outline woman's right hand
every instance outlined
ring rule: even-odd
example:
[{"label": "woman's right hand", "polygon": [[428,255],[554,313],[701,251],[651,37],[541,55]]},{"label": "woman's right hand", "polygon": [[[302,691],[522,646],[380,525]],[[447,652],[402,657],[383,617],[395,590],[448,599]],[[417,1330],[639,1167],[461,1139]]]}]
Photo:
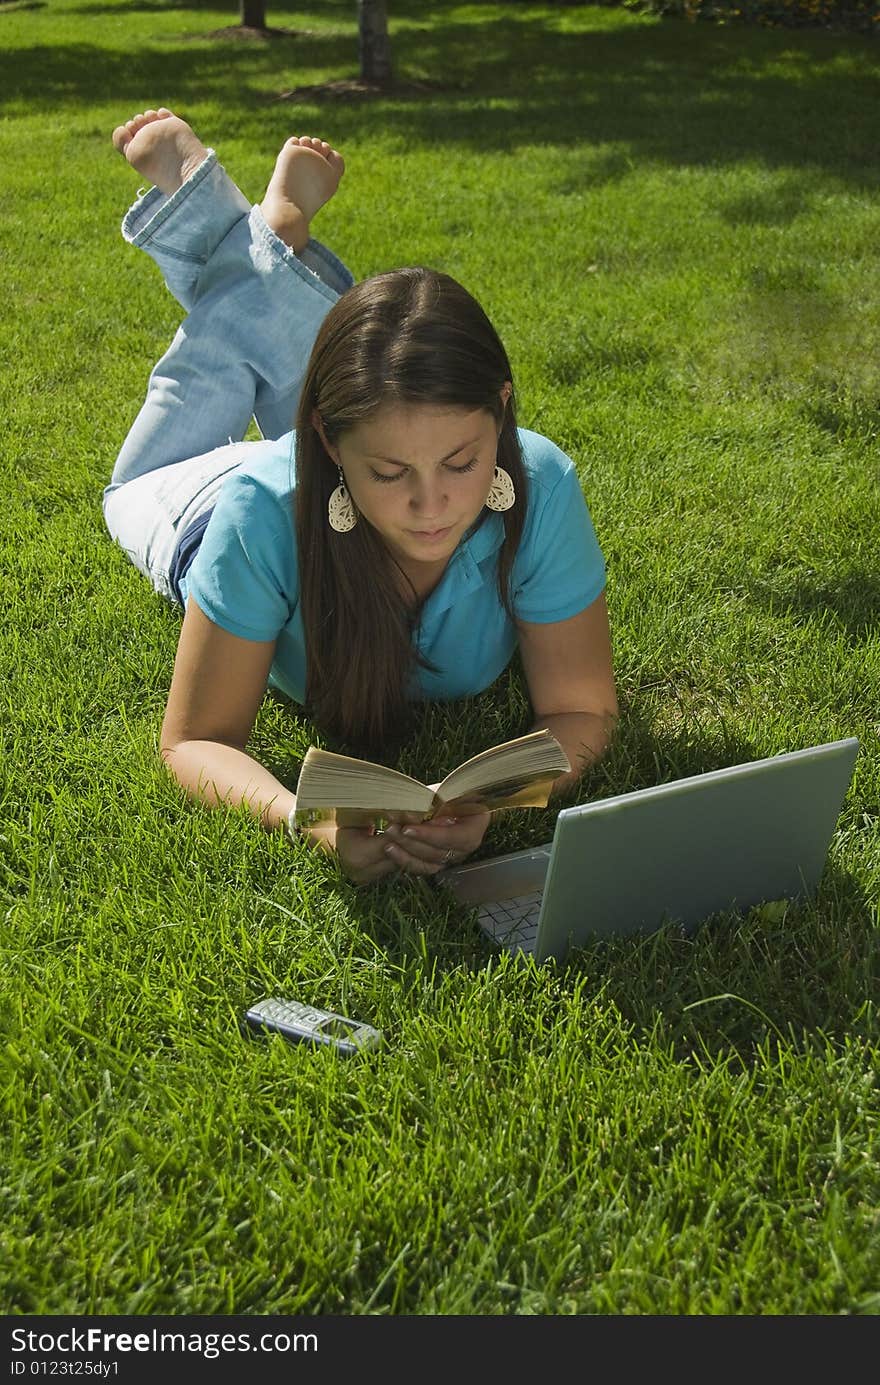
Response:
[{"label": "woman's right hand", "polygon": [[392,874],[405,873],[428,876],[438,873],[450,859],[444,848],[433,848],[423,842],[411,842],[402,832],[409,825],[421,823],[421,814],[395,813],[387,830],[377,830],[371,827],[336,827],[334,845],[344,872],[357,884],[368,884]]},{"label": "woman's right hand", "polygon": [[397,872],[426,876],[436,875],[452,863],[460,863],[480,845],[490,820],[489,812],[478,812],[455,818],[445,817],[424,823],[418,814],[398,814],[399,820],[390,824],[386,830],[378,832],[371,828],[335,827],[335,847],[343,869],[355,883],[367,884]]},{"label": "woman's right hand", "polygon": [[371,827],[337,827],[335,834],[335,847],[342,869],[356,884],[369,884],[386,876],[397,873],[400,867],[387,853],[387,839],[383,833],[376,833]]}]

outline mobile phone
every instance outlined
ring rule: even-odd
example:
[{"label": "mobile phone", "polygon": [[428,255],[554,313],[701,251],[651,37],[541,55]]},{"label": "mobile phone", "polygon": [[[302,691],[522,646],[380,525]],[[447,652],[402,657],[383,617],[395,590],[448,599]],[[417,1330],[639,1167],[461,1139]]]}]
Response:
[{"label": "mobile phone", "polygon": [[280,1034],[291,1043],[303,1043],[332,1048],[344,1056],[351,1056],[358,1052],[375,1047],[381,1042],[382,1032],[368,1024],[353,1020],[345,1016],[281,997],[266,997],[254,1003],[245,1013],[246,1024],[253,1030]]}]

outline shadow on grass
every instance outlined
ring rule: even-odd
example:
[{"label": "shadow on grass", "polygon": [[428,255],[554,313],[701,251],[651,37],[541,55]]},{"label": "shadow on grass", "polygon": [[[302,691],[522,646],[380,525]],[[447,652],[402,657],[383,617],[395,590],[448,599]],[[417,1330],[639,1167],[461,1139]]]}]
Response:
[{"label": "shadow on grass", "polygon": [[574,974],[585,968],[601,979],[603,1001],[612,1001],[640,1033],[659,1032],[679,1055],[735,1056],[749,1066],[759,1045],[800,1047],[820,1037],[840,1044],[859,1036],[876,1040],[876,979],[880,965],[880,941],[868,895],[852,877],[830,864],[826,869],[816,898],[810,901],[773,902],[741,914],[727,913],[714,916],[690,934],[669,924],[653,935],[628,941],[609,941],[572,958],[567,969]]},{"label": "shadow on grass", "polygon": [[752,595],[756,602],[775,615],[793,616],[799,623],[817,618],[832,621],[843,629],[850,640],[861,643],[875,639],[880,629],[880,579],[874,570],[852,569],[834,581],[817,585],[797,576],[786,585],[775,584],[772,589],[752,587]]},{"label": "shadow on grass", "polygon": [[[557,32],[550,23],[526,14],[469,23],[441,13],[394,34],[395,67],[401,80],[437,82],[452,90],[404,91],[353,104],[334,101],[334,138],[341,141],[349,130],[366,139],[372,131],[405,139],[411,146],[454,146],[486,152],[507,152],[521,145],[552,143],[577,149],[559,192],[570,192],[625,175],[627,154],[673,166],[716,165],[751,159],[767,166],[809,167],[857,185],[878,185],[870,112],[874,98],[876,57],[866,41],[822,35],[703,28],[671,22],[584,33]],[[181,107],[188,101],[234,103],[246,108],[236,114],[236,134],[265,132],[267,106],[296,84],[296,70],[324,68],[329,78],[344,80],[357,76],[356,33],[300,33],[288,44],[231,44],[220,39],[194,53],[189,44],[160,35],[149,49],[114,51],[89,42],[8,47],[0,55],[0,88],[6,109],[22,103],[49,112],[92,106],[96,95],[126,111],[152,90]],[[793,179],[779,193],[732,202],[727,215],[737,224],[783,224],[797,214],[804,195]],[[279,126],[289,124],[290,110],[280,102]],[[278,52],[290,50],[289,67],[279,69]],[[275,77],[274,92],[266,94],[266,80]],[[137,0],[134,9],[146,8],[151,0]],[[223,130],[204,133],[222,140]]]},{"label": "shadow on grass", "polygon": [[215,12],[217,7],[213,0],[187,0],[187,3],[176,3],[176,0],[113,0],[113,3],[91,3],[77,6],[77,14],[96,16],[104,16],[121,14],[150,13],[164,14],[198,12],[204,9]]},{"label": "shadow on grass", "polygon": [[745,227],[758,225],[783,227],[789,225],[799,216],[811,210],[812,202],[807,188],[799,177],[790,176],[780,180],[773,187],[751,192],[719,203],[719,215],[733,227]]}]

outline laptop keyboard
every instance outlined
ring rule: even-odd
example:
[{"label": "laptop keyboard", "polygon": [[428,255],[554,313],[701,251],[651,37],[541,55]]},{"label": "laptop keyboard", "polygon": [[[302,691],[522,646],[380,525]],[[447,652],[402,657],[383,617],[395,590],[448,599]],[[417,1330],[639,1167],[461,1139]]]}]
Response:
[{"label": "laptop keyboard", "polygon": [[480,907],[477,920],[481,928],[493,941],[510,950],[534,951],[536,941],[543,890],[529,894],[485,904]]}]

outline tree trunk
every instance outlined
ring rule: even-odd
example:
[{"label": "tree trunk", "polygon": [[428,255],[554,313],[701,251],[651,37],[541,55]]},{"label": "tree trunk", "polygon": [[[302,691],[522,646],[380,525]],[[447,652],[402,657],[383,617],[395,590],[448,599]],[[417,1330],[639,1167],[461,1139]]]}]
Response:
[{"label": "tree trunk", "polygon": [[241,26],[258,29],[266,29],[266,0],[239,0],[240,16]]},{"label": "tree trunk", "polygon": [[386,0],[358,0],[359,42],[360,75],[362,80],[382,84],[390,83],[392,75],[391,50],[388,29]]}]

